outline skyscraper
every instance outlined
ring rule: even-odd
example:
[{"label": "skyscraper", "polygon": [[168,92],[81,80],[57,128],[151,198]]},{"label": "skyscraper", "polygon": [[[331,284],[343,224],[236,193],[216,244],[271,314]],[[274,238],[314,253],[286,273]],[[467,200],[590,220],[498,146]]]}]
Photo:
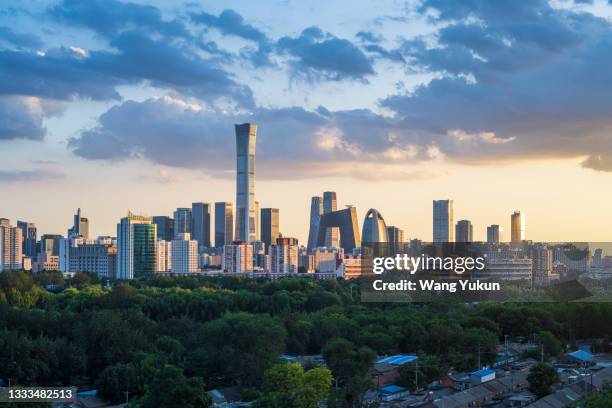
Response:
[{"label": "skyscraper", "polygon": [[256,232],[255,236],[255,240],[261,240],[261,233],[260,212],[260,208],[259,201],[255,201],[255,228]]},{"label": "skyscraper", "polygon": [[503,242],[502,232],[503,234],[503,228],[498,225],[494,224],[487,227],[487,243],[491,244]]},{"label": "skyscraper", "polygon": [[155,272],[156,266],[156,246],[157,226],[152,221],[152,217],[140,216],[128,212],[128,216],[123,218],[117,226],[117,264],[116,273],[118,279],[132,279],[143,274]]},{"label": "skyscraper", "polygon": [[156,223],[157,229],[157,239],[167,241],[171,241],[174,237],[174,219],[170,217],[166,216],[153,216],[152,220],[155,225]]},{"label": "skyscraper", "polygon": [[231,202],[217,202],[215,205],[215,247],[222,247],[229,244],[233,241],[233,206]]},{"label": "skyscraper", "polygon": [[392,254],[402,251],[402,245],[404,242],[404,231],[398,227],[392,226],[387,226],[387,233],[389,245],[389,252]]},{"label": "skyscraper", "polygon": [[269,250],[270,258],[270,273],[298,273],[298,241],[294,238],[277,238],[275,243],[271,245]]},{"label": "skyscraper", "polygon": [[463,242],[465,243],[473,241],[473,226],[470,220],[461,220],[457,222],[455,229],[455,238],[456,242]]},{"label": "skyscraper", "polygon": [[231,273],[247,273],[253,271],[253,246],[243,241],[234,241],[233,243],[224,246],[223,251],[222,269],[226,272]]},{"label": "skyscraper", "polygon": [[37,230],[35,224],[30,222],[18,221],[16,226],[21,229],[23,238],[22,247],[24,255],[32,258],[37,255]]},{"label": "skyscraper", "polygon": [[346,253],[351,253],[353,249],[361,246],[361,238],[358,226],[356,211],[355,207],[350,206],[344,209],[328,213],[321,215],[316,244],[317,247],[323,246],[327,246],[327,236],[326,231],[330,228],[339,228],[339,245],[343,248]]},{"label": "skyscraper", "polygon": [[363,225],[362,235],[361,237],[362,243],[387,243],[388,241],[387,228],[383,216],[375,209],[369,209],[365,217]]},{"label": "skyscraper", "polygon": [[519,243],[525,240],[525,219],[524,215],[519,211],[515,211],[511,216],[511,243]]},{"label": "skyscraper", "polygon": [[251,243],[256,240],[257,227],[256,223],[255,200],[255,161],[256,141],[257,125],[252,123],[244,123],[246,124],[235,125],[236,141],[237,166],[236,185],[236,216],[235,239],[245,241]]},{"label": "skyscraper", "polygon": [[279,236],[279,208],[262,208],[261,211],[261,242],[262,240],[265,244],[267,248],[274,243]]},{"label": "skyscraper", "polygon": [[4,218],[0,218],[0,271],[7,270],[17,270],[22,268],[23,257],[22,242],[23,242],[22,231],[19,227],[12,227],[9,220]]},{"label": "skyscraper", "polygon": [[192,220],[191,239],[197,241],[199,248],[211,246],[210,235],[210,204],[198,202],[199,203],[192,203]]},{"label": "skyscraper", "polygon": [[433,200],[433,242],[454,242],[453,200]]},{"label": "skyscraper", "polygon": [[323,214],[323,200],[321,196],[313,196],[311,200],[310,219],[310,224],[308,241],[307,248],[310,254],[317,245],[317,241],[321,215]]},{"label": "skyscraper", "polygon": [[177,208],[174,212],[174,238],[178,237],[180,233],[181,234],[187,233],[191,233],[192,221],[192,215],[191,208]]},{"label": "skyscraper", "polygon": [[[337,211],[337,197],[336,192],[327,191],[323,193],[323,212],[325,214]],[[331,227],[326,230],[326,241],[325,239],[326,246],[339,247],[339,229],[335,227]]]},{"label": "skyscraper", "polygon": [[89,222],[87,218],[81,216],[81,210],[82,209],[78,208],[76,213],[73,218],[73,227],[68,230],[68,239],[72,236],[80,236],[86,239],[90,238],[89,237]]}]

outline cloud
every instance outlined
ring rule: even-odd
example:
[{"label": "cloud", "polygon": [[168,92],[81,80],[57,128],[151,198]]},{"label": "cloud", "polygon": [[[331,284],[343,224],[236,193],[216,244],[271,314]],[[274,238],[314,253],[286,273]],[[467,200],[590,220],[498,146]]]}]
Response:
[{"label": "cloud", "polygon": [[317,27],[306,28],[298,37],[283,37],[278,40],[277,45],[278,51],[291,57],[290,64],[294,76],[310,80],[327,80],[338,81],[348,79],[365,81],[367,77],[374,74],[374,70],[370,60],[357,46],[345,39],[341,39],[323,31]]},{"label": "cloud", "polygon": [[60,104],[34,97],[10,96],[0,96],[0,140],[20,139],[41,140],[46,135],[46,130],[43,125],[43,117],[59,113],[64,107]]},{"label": "cloud", "polygon": [[231,114],[174,95],[139,102],[127,101],[110,109],[99,118],[97,126],[83,131],[68,142],[69,149],[76,155],[89,160],[119,161],[137,158],[170,167],[200,169],[215,175],[227,174],[235,168],[234,123],[253,122],[258,124],[257,160],[258,172],[272,178],[276,172],[287,173],[286,168],[295,178],[338,174],[344,172],[357,175],[357,168],[368,165],[374,168],[382,163],[389,166],[430,159],[427,142],[422,146],[415,142],[412,146],[397,145],[394,135],[396,124],[391,120],[366,110],[332,111],[322,108],[312,111],[297,107],[281,108],[258,108],[247,114]]},{"label": "cloud", "polygon": [[89,0],[84,2],[77,0],[64,0],[48,9],[48,13],[54,20],[75,26],[89,28],[104,37],[113,37],[126,30],[131,30],[137,27],[151,34],[159,34],[169,37],[181,37],[188,38],[192,36],[182,23],[177,20],[164,20],[159,9],[153,6],[110,0]]},{"label": "cloud", "polygon": [[235,36],[253,42],[257,45],[256,51],[250,47],[246,47],[242,49],[242,55],[249,60],[257,67],[272,65],[270,58],[273,48],[271,41],[264,32],[245,22],[244,18],[234,10],[226,9],[217,16],[203,12],[190,14],[191,20],[198,24],[217,29],[222,34],[228,36]]},{"label": "cloud", "polygon": [[185,179],[180,175],[176,174],[165,169],[159,169],[158,171],[152,174],[145,174],[138,177],[139,181],[159,183],[160,184],[171,184],[181,182]]},{"label": "cloud", "polygon": [[441,28],[431,37],[405,40],[401,48],[412,68],[434,75],[434,80],[411,91],[390,96],[381,100],[381,106],[391,110],[402,129],[400,139],[411,133],[429,138],[448,159],[471,163],[490,163],[532,158],[564,158],[589,156],[582,166],[610,171],[609,161],[612,156],[612,101],[608,94],[612,81],[607,68],[612,64],[612,28],[609,22],[587,13],[553,8],[545,1],[511,3],[474,0],[458,2],[439,0],[423,2],[420,12],[429,14]]},{"label": "cloud", "polygon": [[41,182],[61,179],[65,177],[64,173],[57,171],[41,169],[36,170],[0,170],[0,183],[12,183],[35,182]]},{"label": "cloud", "polygon": [[42,41],[34,35],[25,33],[20,33],[16,32],[12,29],[10,27],[0,26],[0,42],[2,42],[13,45],[17,47],[24,48],[34,48],[42,46]]}]

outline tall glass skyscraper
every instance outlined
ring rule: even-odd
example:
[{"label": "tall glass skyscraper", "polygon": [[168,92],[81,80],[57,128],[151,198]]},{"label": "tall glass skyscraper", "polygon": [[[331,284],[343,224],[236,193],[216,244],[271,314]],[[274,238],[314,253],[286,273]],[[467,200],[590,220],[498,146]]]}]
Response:
[{"label": "tall glass skyscraper", "polygon": [[192,213],[191,208],[177,208],[174,212],[174,238],[176,238],[181,234],[187,233],[191,234],[192,220]]},{"label": "tall glass skyscraper", "polygon": [[276,239],[279,238],[279,208],[262,208],[261,211],[261,239],[265,244],[267,248],[276,243]]},{"label": "tall glass skyscraper", "polygon": [[519,243],[525,240],[525,216],[519,211],[515,211],[511,216],[511,243]]},{"label": "tall glass skyscraper", "polygon": [[233,206],[231,202],[216,202],[215,205],[215,246],[218,247],[222,247],[225,245],[229,245],[233,240]]},{"label": "tall glass skyscraper", "polygon": [[[337,211],[337,197],[336,192],[327,191],[323,193],[323,212],[325,214]],[[325,245],[331,247],[339,247],[339,228],[335,227],[327,228],[326,234]]]},{"label": "tall glass skyscraper", "polygon": [[309,253],[317,246],[317,242],[319,230],[320,220],[321,216],[323,212],[323,201],[321,196],[313,196],[311,200],[310,220],[310,224],[308,241],[307,248]]},{"label": "tall glass skyscraper", "polygon": [[433,242],[454,242],[454,233],[453,210],[453,200],[433,200]]},{"label": "tall glass skyscraper", "polygon": [[375,209],[369,209],[365,216],[361,238],[363,244],[364,242],[371,243],[386,243],[389,241],[388,237],[387,228],[383,216]]},{"label": "tall glass skyscraper", "polygon": [[457,222],[455,229],[455,236],[456,242],[463,242],[465,243],[473,241],[473,226],[470,220],[461,220]]},{"label": "tall glass skyscraper", "polygon": [[30,257],[35,257],[37,254],[37,229],[34,223],[26,222],[22,221],[18,221],[16,226],[22,230],[23,243],[22,246],[24,255]]},{"label": "tall glass skyscraper", "polygon": [[200,203],[192,203],[192,220],[191,239],[196,240],[199,248],[211,246],[210,235],[210,204],[198,202]]},{"label": "tall glass skyscraper", "polygon": [[79,207],[76,214],[74,215],[73,226],[68,232],[68,237],[75,236],[80,236],[86,239],[90,238],[89,237],[89,223],[87,218],[81,216],[81,210]]},{"label": "tall glass skyscraper", "polygon": [[166,216],[153,216],[153,223],[157,225],[157,238],[161,240],[168,241],[172,241],[174,238],[174,219],[170,217]]},{"label": "tall glass skyscraper", "polygon": [[157,225],[152,222],[152,217],[139,216],[128,212],[128,216],[123,218],[117,226],[117,266],[116,273],[118,279],[129,279],[149,273],[155,272],[156,266],[156,245]]},{"label": "tall glass skyscraper", "polygon": [[257,227],[256,223],[255,200],[255,161],[256,141],[257,125],[252,123],[235,124],[237,164],[236,187],[236,216],[235,239],[251,243],[256,240]]}]

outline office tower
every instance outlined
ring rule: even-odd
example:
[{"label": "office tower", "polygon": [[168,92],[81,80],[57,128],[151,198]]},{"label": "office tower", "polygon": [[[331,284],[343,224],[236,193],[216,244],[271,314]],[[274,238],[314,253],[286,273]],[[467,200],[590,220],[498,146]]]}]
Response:
[{"label": "office tower", "polygon": [[104,278],[115,278],[116,274],[117,254],[117,248],[108,242],[98,242],[94,243],[85,243],[68,247],[70,248],[68,272],[88,272]]},{"label": "office tower", "polygon": [[361,240],[355,207],[347,207],[345,209],[323,214],[320,216],[320,223],[317,236],[316,247],[328,246],[328,243],[326,231],[330,228],[338,228],[340,245],[346,253],[352,253],[353,249],[361,246]]},{"label": "office tower", "polygon": [[319,229],[320,219],[323,212],[323,200],[321,196],[313,196],[311,200],[310,219],[309,237],[308,238],[307,249],[309,253],[317,246],[317,241]]},{"label": "office tower", "polygon": [[118,279],[129,279],[149,273],[155,272],[156,266],[156,246],[157,226],[152,221],[152,217],[140,216],[128,212],[127,217],[122,218],[119,224],[117,224],[117,263],[116,274]]},{"label": "office tower", "polygon": [[187,233],[191,233],[192,221],[192,215],[191,208],[177,208],[174,212],[174,238],[178,237],[180,233],[181,234]]},{"label": "office tower", "polygon": [[525,240],[525,219],[524,215],[519,211],[515,211],[511,216],[511,243],[519,243]]},{"label": "office tower", "polygon": [[38,243],[38,253],[49,253],[54,256],[60,256],[60,241],[65,238],[61,235],[57,234],[43,234],[40,239]]},{"label": "office tower", "polygon": [[157,239],[167,241],[171,241],[174,237],[174,219],[168,216],[153,216],[153,222],[157,227]]},{"label": "office tower", "polygon": [[0,271],[7,270],[18,270],[22,269],[23,263],[23,252],[22,245],[23,241],[22,230],[18,227],[12,227],[9,220],[4,218],[0,218]]},{"label": "office tower", "polygon": [[404,236],[404,231],[398,227],[392,226],[387,226],[387,233],[389,245],[389,253],[393,254],[397,253],[403,250]]},{"label": "office tower", "polygon": [[433,242],[454,242],[454,236],[453,204],[453,200],[433,200]]},{"label": "office tower", "polygon": [[461,220],[457,222],[455,229],[455,241],[458,242],[468,243],[473,241],[473,226],[470,220]]},{"label": "office tower", "polygon": [[233,243],[224,246],[222,268],[225,272],[232,273],[250,273],[253,269],[253,246],[243,241],[234,241]]},{"label": "office tower", "polygon": [[171,271],[172,261],[172,241],[170,241],[159,239],[158,238],[156,246],[156,272],[167,272]]},{"label": "office tower", "polygon": [[388,241],[387,228],[383,216],[375,209],[369,209],[366,214],[363,225],[362,235],[361,237],[362,243],[374,243],[378,242],[383,243],[387,243]]},{"label": "office tower", "polygon": [[261,240],[261,234],[260,213],[260,208],[259,201],[255,201],[255,226],[256,232],[255,239],[257,240]]},{"label": "office tower", "polygon": [[24,255],[30,257],[35,257],[37,254],[37,230],[35,224],[30,222],[18,221],[16,226],[21,229],[23,238],[22,247]]},{"label": "office tower", "polygon": [[216,202],[215,205],[215,247],[222,247],[225,245],[230,244],[233,240],[233,204],[230,202]]},{"label": "office tower", "polygon": [[298,240],[294,238],[277,238],[275,244],[271,245],[269,250],[270,260],[270,273],[281,273],[286,274],[298,272]]},{"label": "office tower", "polygon": [[236,141],[237,167],[236,184],[236,214],[235,239],[251,243],[256,240],[257,227],[256,225],[255,198],[255,161],[256,141],[257,125],[250,123],[235,125]]},{"label": "office tower", "polygon": [[185,273],[196,272],[199,270],[198,263],[198,250],[199,242],[196,240],[192,240],[190,234],[186,233],[180,235],[172,241],[171,250],[171,269],[173,273]]},{"label": "office tower", "polygon": [[76,214],[73,217],[73,226],[68,231],[68,238],[71,236],[80,236],[86,239],[90,238],[89,237],[89,222],[87,218],[81,216],[81,210],[79,207]]},{"label": "office tower", "polygon": [[503,228],[498,225],[494,224],[487,227],[487,243],[492,244],[494,244],[499,243],[503,241]]},{"label": "office tower", "polygon": [[279,208],[262,208],[261,211],[261,215],[260,219],[261,223],[261,241],[263,241],[268,248],[270,246],[277,241],[275,240],[280,237],[279,230]]},{"label": "office tower", "polygon": [[[70,257],[74,252],[72,248],[82,245],[86,244],[87,240],[79,235],[75,235],[71,234],[72,229],[69,228],[67,238],[61,238],[59,241],[59,271],[64,272],[78,272],[78,270],[71,270],[71,261]],[[47,253],[46,251],[41,251],[40,254]]]},{"label": "office tower", "polygon": [[[323,213],[328,213],[337,211],[337,199],[336,192],[323,192]],[[339,244],[339,229],[336,227],[331,227],[326,230],[326,246],[333,246],[337,247]]]},{"label": "office tower", "polygon": [[192,220],[191,239],[197,241],[199,248],[207,248],[211,247],[210,233],[211,229],[210,226],[211,222],[210,211],[210,203],[192,203]]},{"label": "office tower", "polygon": [[267,246],[262,240],[257,240],[252,243],[253,249],[253,264],[254,270],[265,271],[269,270],[268,269],[266,251]]}]

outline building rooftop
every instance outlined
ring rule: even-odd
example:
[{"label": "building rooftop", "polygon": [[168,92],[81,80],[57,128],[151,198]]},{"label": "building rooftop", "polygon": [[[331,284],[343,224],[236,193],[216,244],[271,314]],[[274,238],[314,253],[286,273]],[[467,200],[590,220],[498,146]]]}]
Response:
[{"label": "building rooftop", "polygon": [[402,365],[412,362],[417,360],[417,356],[413,355],[399,354],[401,355],[393,355],[379,358],[376,362],[376,364]]},{"label": "building rooftop", "polygon": [[587,351],[583,350],[578,350],[568,354],[569,357],[573,357],[574,358],[581,361],[590,361],[593,357],[593,355]]},{"label": "building rooftop", "polygon": [[480,369],[482,370],[475,371],[470,374],[479,377],[483,377],[488,375],[495,374],[495,371],[490,369]]}]

